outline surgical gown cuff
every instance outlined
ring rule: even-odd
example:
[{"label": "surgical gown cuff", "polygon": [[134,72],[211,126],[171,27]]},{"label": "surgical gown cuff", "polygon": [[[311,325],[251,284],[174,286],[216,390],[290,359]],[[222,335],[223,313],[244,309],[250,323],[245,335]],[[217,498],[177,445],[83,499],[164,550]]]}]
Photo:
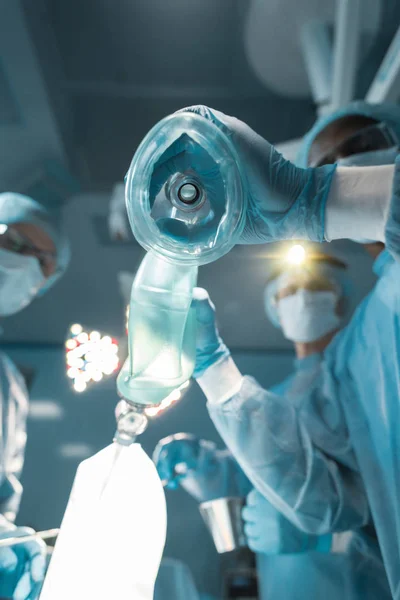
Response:
[{"label": "surgical gown cuff", "polygon": [[396,159],[395,164],[392,191],[388,217],[386,222],[385,233],[385,241],[386,247],[394,258],[398,261],[400,261],[400,155]]},{"label": "surgical gown cuff", "polygon": [[331,551],[333,538],[332,534],[327,534],[319,536],[318,536],[316,545],[314,549],[318,552],[323,553],[327,553]]},{"label": "surgical gown cuff", "polygon": [[206,397],[209,404],[220,404],[225,402],[238,393],[242,385],[243,377],[232,358],[229,356],[209,367],[197,380],[198,383]]},{"label": "surgical gown cuff", "polygon": [[[328,242],[337,239],[350,239],[362,243],[379,241],[383,242],[385,238],[385,224],[388,216],[390,200],[392,193],[393,165],[381,165],[370,167],[338,167],[331,186],[326,207],[325,230],[325,237]],[[398,207],[398,215],[400,223],[400,207]],[[397,205],[400,201],[399,194]]]}]

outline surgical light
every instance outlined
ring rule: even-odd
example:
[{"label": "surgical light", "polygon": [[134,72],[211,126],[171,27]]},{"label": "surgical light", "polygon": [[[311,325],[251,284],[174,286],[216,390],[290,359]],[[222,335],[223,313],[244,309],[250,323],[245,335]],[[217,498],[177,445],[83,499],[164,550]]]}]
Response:
[{"label": "surgical light", "polygon": [[78,379],[75,379],[74,384],[74,389],[79,393],[83,392],[86,390],[87,386],[86,382],[82,380]]},{"label": "surgical light", "polygon": [[99,331],[86,332],[82,326],[83,325],[75,324],[71,326],[68,338],[66,344],[66,355],[67,375],[72,381],[75,392],[83,393],[89,385],[95,382],[100,382],[104,376],[110,376],[119,369],[119,347],[117,341],[107,335],[103,337]]},{"label": "surgical light", "polygon": [[84,331],[77,336],[77,341],[81,344],[87,343],[89,339],[89,335],[85,332]]},{"label": "surgical light", "polygon": [[289,249],[287,253],[286,260],[292,265],[299,265],[303,264],[306,258],[306,252],[303,246],[299,244],[296,244]]},{"label": "surgical light", "polygon": [[73,324],[70,329],[72,334],[75,336],[81,333],[83,330],[82,326],[79,324]]},{"label": "surgical light", "polygon": [[78,342],[74,339],[68,339],[65,345],[68,350],[72,350],[76,348],[78,344]]}]

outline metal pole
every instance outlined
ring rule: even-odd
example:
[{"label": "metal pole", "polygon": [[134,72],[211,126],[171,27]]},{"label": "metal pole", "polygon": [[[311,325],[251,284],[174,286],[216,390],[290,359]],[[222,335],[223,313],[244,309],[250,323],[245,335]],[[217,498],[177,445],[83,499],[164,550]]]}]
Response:
[{"label": "metal pole", "polygon": [[314,101],[318,105],[324,105],[330,102],[331,96],[332,68],[332,47],[328,28],[323,22],[313,21],[303,25],[300,38],[304,61],[309,80]]},{"label": "metal pole", "polygon": [[400,25],[381,64],[366,96],[366,101],[372,103],[380,103],[386,101],[396,101],[400,95]]},{"label": "metal pole", "polygon": [[337,0],[337,8],[335,28],[334,58],[333,73],[332,98],[332,111],[349,103],[354,97],[355,84],[357,64],[360,32],[361,3],[360,0]]},{"label": "metal pole", "polygon": [[39,539],[45,540],[57,537],[61,529],[57,528],[48,530],[36,532],[35,533],[17,537],[11,537],[0,539],[0,548],[4,547],[8,547],[16,545],[23,544]]}]

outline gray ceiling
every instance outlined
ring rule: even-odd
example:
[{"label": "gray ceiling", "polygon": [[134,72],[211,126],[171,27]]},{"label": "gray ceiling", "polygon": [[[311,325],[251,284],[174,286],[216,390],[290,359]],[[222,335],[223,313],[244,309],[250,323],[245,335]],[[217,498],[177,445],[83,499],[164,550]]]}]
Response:
[{"label": "gray ceiling", "polygon": [[[243,42],[243,28],[251,0],[175,0],[169,3],[158,0],[0,0],[0,92],[0,135],[0,186],[11,188],[43,159],[57,158],[69,173],[80,181],[82,192],[66,199],[64,211],[66,225],[73,247],[73,259],[68,274],[49,294],[18,315],[4,321],[4,341],[62,343],[69,323],[77,321],[119,336],[123,330],[123,305],[117,286],[117,271],[136,269],[143,253],[136,244],[107,244],[95,225],[96,217],[103,223],[107,215],[110,190],[113,184],[122,179],[137,145],[145,134],[160,118],[184,106],[203,103],[243,119],[273,143],[301,136],[314,121],[315,112],[310,98],[293,99],[279,96],[258,81],[247,60]],[[281,335],[266,322],[262,304],[262,292],[268,269],[265,247],[235,248],[226,258],[200,269],[200,284],[208,288],[218,308],[221,328],[229,345],[238,348],[285,348]],[[349,260],[354,281],[354,304],[367,292],[373,281],[369,260],[355,244],[342,243],[335,252]],[[376,60],[386,47],[394,22],[388,18],[382,25],[383,37],[370,60]]]}]

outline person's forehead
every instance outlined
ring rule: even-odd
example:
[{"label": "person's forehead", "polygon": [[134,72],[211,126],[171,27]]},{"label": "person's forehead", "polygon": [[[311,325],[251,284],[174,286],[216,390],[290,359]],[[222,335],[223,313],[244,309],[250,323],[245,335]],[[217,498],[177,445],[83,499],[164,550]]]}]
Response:
[{"label": "person's forehead", "polygon": [[279,293],[283,290],[285,291],[298,289],[299,288],[331,289],[336,287],[338,283],[335,277],[326,272],[319,264],[312,264],[302,268],[290,269],[286,270],[279,275],[276,281],[275,288],[275,293]]},{"label": "person's forehead", "polygon": [[301,283],[306,282],[330,282],[330,279],[325,275],[315,270],[298,270],[300,271],[287,272],[282,279],[280,288],[283,285],[288,285]]},{"label": "person's forehead", "polygon": [[331,152],[335,147],[359,131],[378,122],[374,119],[360,115],[349,115],[336,120],[325,127],[315,138],[311,146],[309,154],[307,158],[309,164],[316,164],[325,156]]},{"label": "person's forehead", "polygon": [[31,223],[17,223],[13,225],[16,230],[25,236],[37,249],[48,252],[56,253],[56,248],[54,242],[46,231],[38,225]]}]

